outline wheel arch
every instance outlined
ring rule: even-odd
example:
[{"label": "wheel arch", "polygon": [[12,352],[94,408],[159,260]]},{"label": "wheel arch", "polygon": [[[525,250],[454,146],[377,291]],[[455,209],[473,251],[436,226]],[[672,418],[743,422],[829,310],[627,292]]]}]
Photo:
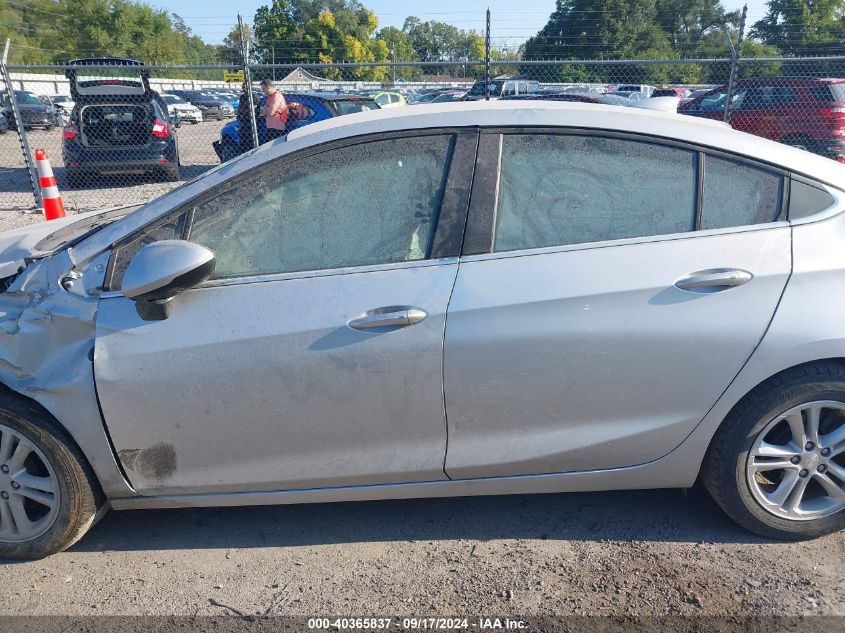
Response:
[{"label": "wheel arch", "polygon": [[0,381],[0,408],[6,408],[23,417],[34,412],[37,416],[45,418],[63,435],[60,439],[76,448],[84,461],[82,466],[87,471],[94,486],[94,490],[98,503],[104,503],[107,498],[99,478],[86,453],[79,444],[71,431],[49,410],[36,400],[11,388],[6,384]]},{"label": "wheel arch", "polygon": [[745,404],[768,385],[787,374],[791,374],[798,370],[828,365],[834,365],[845,370],[845,357],[832,356],[825,358],[821,358],[790,365],[763,379],[758,381],[750,388],[745,390],[733,403],[722,417],[718,424],[711,429],[708,435],[706,449],[701,453],[698,474],[699,478],[703,468],[707,452],[712,445],[715,437],[721,428],[737,415]]}]

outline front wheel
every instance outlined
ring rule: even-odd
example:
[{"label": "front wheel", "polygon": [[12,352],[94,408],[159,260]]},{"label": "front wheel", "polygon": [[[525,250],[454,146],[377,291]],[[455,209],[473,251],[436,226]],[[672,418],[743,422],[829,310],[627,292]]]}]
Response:
[{"label": "front wheel", "polygon": [[834,363],[820,363],[790,369],[766,382],[740,402],[718,431],[708,451],[702,471],[703,482],[717,502],[729,516],[748,529],[765,537],[794,540],[813,538],[845,528],[845,385],[845,367]]},{"label": "front wheel", "polygon": [[66,434],[39,408],[24,401],[10,398],[0,404],[0,559],[38,559],[66,549],[84,535],[95,521],[99,505],[95,479],[79,449]]}]

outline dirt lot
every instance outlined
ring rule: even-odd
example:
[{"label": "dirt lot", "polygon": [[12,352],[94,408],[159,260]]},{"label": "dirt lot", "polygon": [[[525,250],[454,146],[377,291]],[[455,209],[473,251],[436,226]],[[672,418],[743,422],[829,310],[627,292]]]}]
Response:
[{"label": "dirt lot", "polygon": [[[107,177],[85,188],[72,190],[66,183],[61,153],[62,132],[60,128],[49,130],[29,130],[28,137],[31,149],[42,148],[46,150],[58,182],[66,209],[80,211],[90,210],[123,204],[145,203],[180,183],[152,182],[152,178],[139,176],[115,176]],[[28,174],[25,168],[17,134],[10,132],[0,136],[0,212],[19,212],[32,208],[33,202]],[[177,130],[183,181],[191,179],[220,162],[210,143],[220,138],[220,129],[229,121],[207,121],[196,125],[185,123]],[[0,230],[7,228],[0,219]]]},{"label": "dirt lot", "polygon": [[365,616],[370,615],[574,614],[683,615],[845,615],[845,533],[805,543],[765,542],[733,525],[702,492],[676,490],[337,504],[246,508],[112,512],[74,549],[40,562],[3,565],[0,601],[6,614],[134,614],[225,615],[233,612],[223,604],[244,614]]}]

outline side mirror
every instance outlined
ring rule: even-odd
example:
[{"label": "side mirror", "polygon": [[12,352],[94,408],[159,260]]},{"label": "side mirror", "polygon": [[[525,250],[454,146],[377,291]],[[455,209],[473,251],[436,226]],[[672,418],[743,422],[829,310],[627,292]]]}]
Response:
[{"label": "side mirror", "polygon": [[182,240],[162,240],[144,246],[130,261],[123,278],[121,290],[126,297],[135,301],[138,314],[143,320],[162,320],[167,318],[171,301],[176,295],[205,281],[213,274],[215,267],[215,258],[213,253],[203,246]]},{"label": "side mirror", "polygon": [[174,127],[178,128],[181,126],[181,122],[182,122],[180,117],[171,117],[171,123]]}]

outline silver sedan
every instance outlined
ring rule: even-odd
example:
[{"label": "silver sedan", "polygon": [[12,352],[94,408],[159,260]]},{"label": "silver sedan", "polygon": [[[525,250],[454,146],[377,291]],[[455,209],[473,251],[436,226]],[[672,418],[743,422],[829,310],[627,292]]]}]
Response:
[{"label": "silver sedan", "polygon": [[699,479],[736,522],[766,537],[794,539],[822,535],[845,526],[845,166],[704,120],[588,103],[503,102],[437,105],[351,115],[309,126],[223,165],[141,208],[76,216],[0,235],[0,557],[37,558],[73,545],[105,509],[238,505],[692,486]]}]

